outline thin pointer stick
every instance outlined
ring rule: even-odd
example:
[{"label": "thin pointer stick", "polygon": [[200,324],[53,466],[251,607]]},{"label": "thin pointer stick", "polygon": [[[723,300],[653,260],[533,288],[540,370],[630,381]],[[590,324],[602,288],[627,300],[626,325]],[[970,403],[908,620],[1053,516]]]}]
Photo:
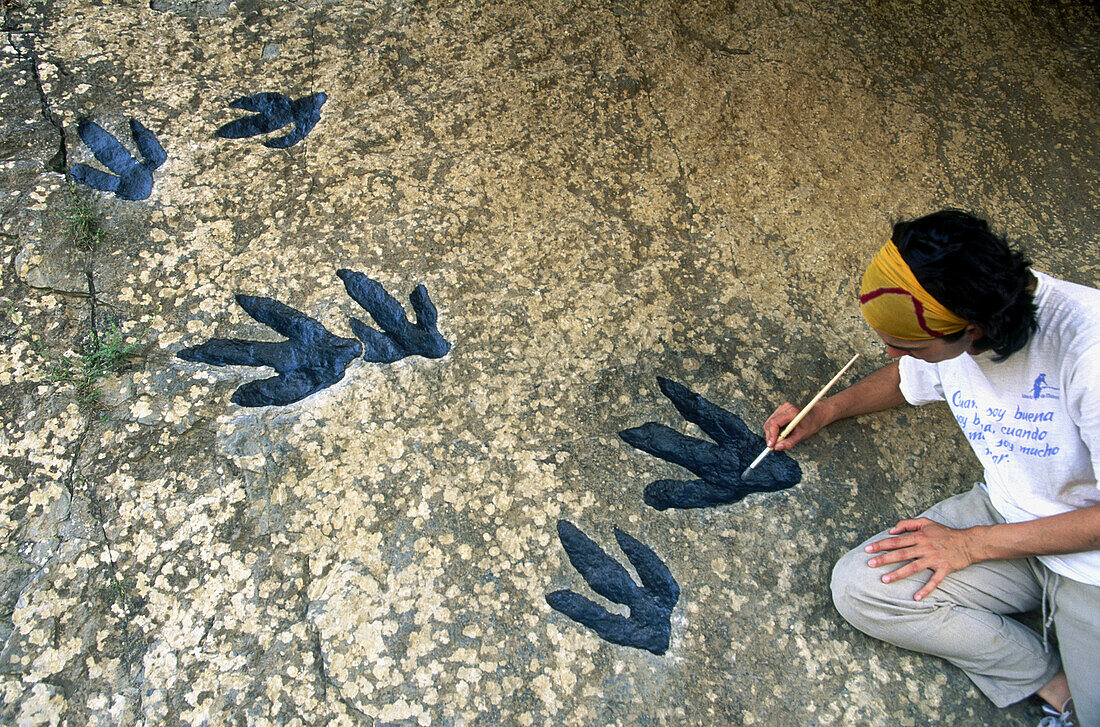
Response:
[{"label": "thin pointer stick", "polygon": [[[776,445],[787,436],[853,364],[859,357],[858,352],[849,361],[802,409],[780,433],[776,440]],[[765,448],[741,475],[743,481],[751,472],[768,454],[774,450],[774,446]]]}]

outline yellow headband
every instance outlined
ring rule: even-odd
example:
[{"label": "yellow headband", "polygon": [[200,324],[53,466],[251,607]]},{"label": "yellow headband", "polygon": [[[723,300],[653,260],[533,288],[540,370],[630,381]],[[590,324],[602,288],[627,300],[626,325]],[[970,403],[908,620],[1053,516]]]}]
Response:
[{"label": "yellow headband", "polygon": [[917,280],[891,240],[879,250],[864,274],[860,294],[861,312],[872,327],[897,338],[908,340],[926,340],[957,332],[966,327],[968,322],[956,316],[934,299]]}]

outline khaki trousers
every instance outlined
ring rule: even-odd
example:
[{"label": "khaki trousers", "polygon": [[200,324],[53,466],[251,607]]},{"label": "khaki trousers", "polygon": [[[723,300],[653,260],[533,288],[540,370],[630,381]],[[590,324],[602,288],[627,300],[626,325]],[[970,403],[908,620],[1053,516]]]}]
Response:
[{"label": "khaki trousers", "polygon": [[[902,566],[898,563],[871,569],[865,545],[890,536],[882,531],[842,557],[834,568],[832,582],[833,599],[838,610],[852,625],[871,636],[906,649],[941,657],[960,667],[990,700],[1001,708],[1028,697],[1047,684],[1064,664],[1080,726],[1100,727],[1100,587],[1083,584],[1051,572],[1035,558],[982,562],[947,576],[937,589],[920,601],[912,598],[931,575],[929,570],[890,584],[881,583],[881,576]],[[980,485],[969,492],[948,499],[923,512],[923,516],[955,529],[1004,523]],[[1058,646],[1007,615],[1049,608],[1058,642]]]}]

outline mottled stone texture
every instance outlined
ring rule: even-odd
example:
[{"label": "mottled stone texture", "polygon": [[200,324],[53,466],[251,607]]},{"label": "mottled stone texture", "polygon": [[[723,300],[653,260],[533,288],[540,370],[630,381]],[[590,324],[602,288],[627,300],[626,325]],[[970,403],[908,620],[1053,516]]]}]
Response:
[{"label": "mottled stone texture", "polygon": [[[1094,286],[1100,276],[1096,70],[1100,37],[1096,11],[1088,2],[565,2],[361,2],[4,0],[0,72],[0,535],[0,722],[20,724],[615,725],[1034,724],[1034,705],[997,712],[954,668],[871,641],[843,624],[828,600],[831,561],[868,534],[972,483],[978,468],[942,410],[906,410],[842,424],[795,452],[805,477],[799,486],[712,509],[656,513],[637,496],[644,484],[682,471],[625,448],[615,433],[648,420],[684,427],[651,382],[660,374],[733,409],[754,429],[780,400],[803,401],[856,351],[865,372],[884,359],[854,307],[859,274],[895,219],[950,205],[981,210],[1031,250],[1038,268]],[[358,310],[332,272],[364,269],[390,292],[424,283],[440,307],[440,332],[454,347],[443,360],[412,357],[384,367],[356,360],[340,383],[284,409],[244,409],[226,403],[233,389],[268,372],[181,362],[175,352],[215,337],[277,339],[230,302],[233,293],[281,299],[335,332]],[[550,610],[544,594],[577,580],[554,535],[559,518],[642,534],[682,588],[665,656],[609,644]],[[100,247],[81,251],[67,231],[65,168],[95,161],[77,138],[77,121],[88,116],[121,141],[137,117],[170,152],[146,201],[81,190],[104,215]],[[306,138],[286,150],[214,137],[231,100],[262,89],[297,99],[325,92],[323,116]],[[98,313],[141,344],[126,368],[101,381],[101,408],[91,408],[49,372],[57,357],[73,357],[89,333],[88,271],[94,276]]]}]

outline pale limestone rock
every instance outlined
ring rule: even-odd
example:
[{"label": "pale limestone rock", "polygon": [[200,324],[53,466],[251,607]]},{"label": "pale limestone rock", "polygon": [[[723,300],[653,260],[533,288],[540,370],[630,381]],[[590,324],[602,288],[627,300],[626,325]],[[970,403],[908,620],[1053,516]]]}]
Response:
[{"label": "pale limestone rock", "polygon": [[[0,722],[17,724],[488,725],[692,724],[1034,724],[1033,707],[994,710],[957,671],[855,634],[830,607],[827,585],[831,560],[870,532],[966,486],[978,470],[942,411],[916,409],[840,425],[797,454],[806,479],[792,490],[701,513],[655,513],[641,503],[646,482],[684,473],[626,448],[614,433],[650,420],[680,427],[653,385],[657,374],[680,380],[757,426],[780,400],[805,398],[856,350],[873,366],[878,350],[852,303],[861,269],[897,219],[949,204],[981,209],[1030,248],[1039,268],[1089,284],[1098,283],[1095,51],[1099,30],[1092,9],[1066,1],[1040,6],[776,3],[297,2],[99,3],[64,0],[5,8],[0,156],[0,338],[0,530],[9,546],[0,561]],[[393,292],[428,286],[453,349],[444,360],[352,365],[341,383],[282,410],[243,411],[228,402],[235,387],[268,371],[182,363],[174,351],[213,337],[278,338],[234,306],[234,292],[275,297],[348,336],[347,316],[361,314],[334,274],[342,266],[366,272]],[[609,645],[548,609],[547,591],[582,587],[553,534],[563,516],[604,542],[616,525],[644,539],[668,565],[683,589],[666,658]],[[148,200],[131,204],[91,193],[105,220],[105,243],[89,258],[73,248],[64,214],[70,191],[51,163],[65,140],[67,163],[95,163],[74,132],[85,114],[118,132],[133,115],[155,132],[169,154]],[[50,378],[53,358],[75,355],[87,334],[86,269],[94,271],[100,310],[142,345],[134,361],[99,384],[103,409],[81,408],[70,386]],[[303,142],[277,153],[254,140],[215,140],[213,130],[236,116],[227,101],[259,90],[329,94],[320,122]]]}]

